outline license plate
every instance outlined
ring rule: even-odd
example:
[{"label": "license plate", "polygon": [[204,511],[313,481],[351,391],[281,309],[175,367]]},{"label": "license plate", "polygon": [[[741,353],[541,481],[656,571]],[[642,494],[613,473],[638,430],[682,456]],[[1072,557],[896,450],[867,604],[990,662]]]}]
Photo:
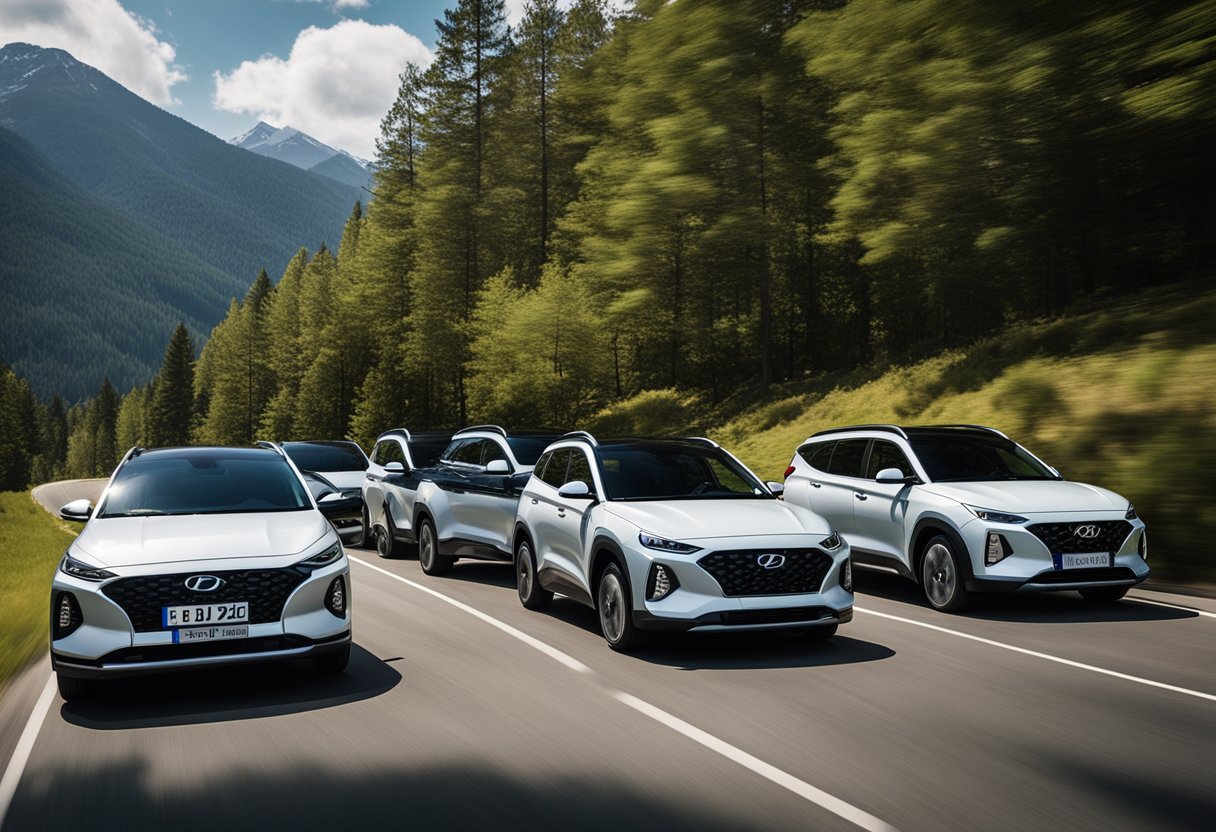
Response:
[{"label": "license plate", "polygon": [[162,607],[162,624],[165,630],[190,626],[217,625],[249,622],[249,602],[236,601],[225,603]]},{"label": "license plate", "polygon": [[173,643],[188,643],[229,639],[247,638],[249,634],[249,624],[237,624],[235,625],[228,625],[204,627],[182,628],[173,631]]},{"label": "license plate", "polygon": [[1110,553],[1061,553],[1061,569],[1102,568],[1110,566]]}]

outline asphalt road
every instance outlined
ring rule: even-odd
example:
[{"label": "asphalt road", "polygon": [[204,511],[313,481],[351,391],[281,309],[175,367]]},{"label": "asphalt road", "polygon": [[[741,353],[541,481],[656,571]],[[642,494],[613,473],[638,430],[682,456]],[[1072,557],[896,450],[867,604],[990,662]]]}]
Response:
[{"label": "asphalt road", "polygon": [[[509,566],[463,562],[446,578],[427,578],[414,560],[379,560],[373,551],[351,550],[356,646],[349,671],[340,678],[317,678],[306,663],[212,671],[117,682],[96,702],[66,706],[48,687],[49,663],[34,666],[0,700],[0,812],[11,793],[2,829],[501,829],[899,829],[903,830],[1208,829],[1216,812],[1216,601],[1135,590],[1135,599],[1101,610],[1070,594],[997,598],[960,617],[936,614],[921,604],[916,588],[893,577],[858,571],[857,617],[827,646],[811,646],[796,636],[663,636],[637,655],[614,655],[599,637],[593,612],[560,597],[546,613],[527,612],[517,602]],[[75,492],[59,485],[51,504]]]}]

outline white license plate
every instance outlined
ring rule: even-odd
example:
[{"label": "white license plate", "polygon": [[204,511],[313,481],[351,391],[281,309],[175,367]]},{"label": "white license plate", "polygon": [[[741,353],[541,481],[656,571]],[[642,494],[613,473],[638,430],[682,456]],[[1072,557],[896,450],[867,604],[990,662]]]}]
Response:
[{"label": "white license plate", "polygon": [[249,602],[237,601],[219,604],[206,604],[162,607],[162,624],[164,629],[172,629],[191,626],[218,625],[249,622]]},{"label": "white license plate", "polygon": [[1061,553],[1061,564],[1063,569],[1096,568],[1094,567],[1104,568],[1110,566],[1110,553]]},{"label": "white license plate", "polygon": [[188,643],[229,639],[248,638],[249,634],[249,624],[236,624],[205,627],[182,628],[173,631],[173,643]]}]

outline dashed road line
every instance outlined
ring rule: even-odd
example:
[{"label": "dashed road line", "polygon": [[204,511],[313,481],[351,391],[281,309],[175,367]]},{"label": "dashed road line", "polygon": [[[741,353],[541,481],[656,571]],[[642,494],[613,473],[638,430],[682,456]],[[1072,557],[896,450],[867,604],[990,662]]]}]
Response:
[{"label": "dashed road line", "polygon": [[1124,600],[1170,608],[1193,613],[1197,615],[1212,618],[1216,618],[1216,613],[1211,612],[1192,607],[1175,604],[1134,596],[1127,596]]}]

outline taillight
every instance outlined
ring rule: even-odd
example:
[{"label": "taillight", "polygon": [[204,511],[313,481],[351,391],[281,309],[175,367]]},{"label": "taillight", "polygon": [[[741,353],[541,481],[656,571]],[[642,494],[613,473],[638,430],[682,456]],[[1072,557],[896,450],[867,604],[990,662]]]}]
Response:
[{"label": "taillight", "polygon": [[796,469],[794,465],[790,465],[784,472],[783,479],[788,478]]}]

